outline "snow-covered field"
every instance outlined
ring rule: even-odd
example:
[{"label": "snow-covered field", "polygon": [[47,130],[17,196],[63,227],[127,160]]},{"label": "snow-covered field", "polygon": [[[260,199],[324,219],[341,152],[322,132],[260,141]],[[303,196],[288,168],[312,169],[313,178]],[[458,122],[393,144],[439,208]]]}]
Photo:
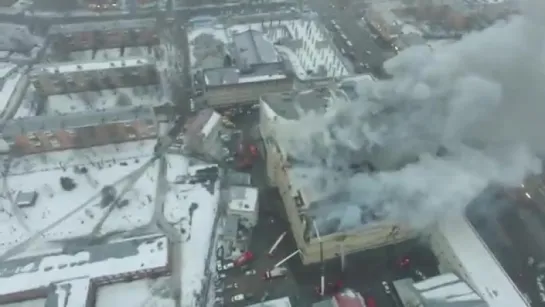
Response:
[{"label": "snow-covered field", "polygon": [[[89,111],[99,111],[126,105],[139,106],[155,106],[160,105],[168,100],[163,93],[163,87],[160,85],[145,86],[128,88],[118,88],[111,90],[94,91],[48,96],[45,111],[46,114],[64,114]],[[122,95],[127,99],[118,99]]]},{"label": "snow-covered field", "polygon": [[46,299],[44,298],[42,299],[40,299],[28,300],[20,302],[4,304],[1,304],[0,307],[44,307]]},{"label": "snow-covered field", "polygon": [[166,196],[164,211],[165,216],[169,222],[182,233],[182,271],[181,278],[183,306],[196,306],[196,294],[200,294],[202,288],[206,264],[205,261],[209,251],[213,229],[219,198],[219,180],[208,190],[204,184],[180,184],[174,183],[179,176],[192,175],[198,169],[209,167],[209,165],[198,165],[190,166],[187,159],[182,156],[170,155],[168,159],[167,170],[167,179],[169,183],[169,192]]},{"label": "snow-covered field", "polygon": [[169,283],[169,277],[162,277],[154,280],[146,279],[123,283],[119,283],[101,287],[97,289],[96,307],[117,307],[122,306],[155,307],[174,307],[175,305],[174,301],[170,298],[170,292],[168,287]]},{"label": "snow-covered field", "polygon": [[291,61],[295,71],[299,78],[304,79],[308,79],[308,71],[316,72],[323,66],[328,77],[338,77],[348,75],[349,71],[345,66],[336,47],[329,43],[327,35],[314,20],[309,20],[299,19],[297,20],[286,20],[272,23],[256,24],[246,24],[227,27],[221,24],[216,24],[206,27],[195,27],[189,31],[188,36],[192,66],[197,69],[196,57],[195,53],[196,51],[194,40],[201,35],[211,35],[216,40],[224,44],[228,44],[232,39],[233,34],[251,29],[265,33],[265,37],[273,43],[285,38],[290,38],[302,42],[299,46],[293,49],[286,46],[277,46],[277,51],[287,59]]},{"label": "snow-covered field", "polygon": [[104,61],[126,57],[139,57],[146,56],[153,57],[153,48],[150,48],[142,46],[135,47],[126,47],[123,53],[121,52],[121,48],[102,49],[98,49],[93,57],[93,50],[89,50],[77,51],[70,53],[70,58],[74,61],[103,60]]},{"label": "snow-covered field", "polygon": [[[58,152],[27,156],[15,160],[11,163],[10,174],[2,183],[2,192],[0,200],[0,250],[4,250],[26,238],[35,232],[42,229],[77,207],[83,204],[96,194],[106,185],[112,184],[129,174],[149,160],[153,151],[154,141],[141,141],[79,150]],[[113,210],[101,229],[101,233],[128,230],[147,225],[151,219],[154,208],[154,197],[157,169],[152,165],[134,184],[122,198],[129,201],[127,206]],[[99,206],[100,196],[89,204],[88,209],[80,211],[43,235],[44,240],[55,240],[88,235],[106,210]],[[35,206],[28,208],[17,208],[12,202],[20,191],[30,192],[35,191],[39,194]],[[60,176],[72,178],[77,185],[73,191],[65,191],[60,184]],[[78,174],[74,172],[75,166],[86,166],[87,174]],[[117,191],[122,190],[126,180],[115,185]]]}]

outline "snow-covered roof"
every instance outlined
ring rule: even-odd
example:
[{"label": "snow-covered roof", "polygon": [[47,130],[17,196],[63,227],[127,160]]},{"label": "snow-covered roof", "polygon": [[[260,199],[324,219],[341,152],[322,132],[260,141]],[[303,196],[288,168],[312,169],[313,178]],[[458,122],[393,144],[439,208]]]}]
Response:
[{"label": "snow-covered roof", "polygon": [[91,280],[87,276],[74,279],[68,280],[57,283],[54,286],[54,290],[49,292],[45,304],[46,307],[80,307],[87,306],[89,291],[91,284]]},{"label": "snow-covered roof", "polygon": [[265,38],[263,33],[259,31],[251,29],[247,30],[233,35],[233,43],[237,50],[236,55],[238,61],[244,65],[253,65],[280,62],[280,58],[272,43]]},{"label": "snow-covered roof", "polygon": [[80,127],[93,126],[105,123],[120,123],[139,119],[144,121],[149,120],[155,120],[154,112],[152,107],[136,106],[129,106],[127,107],[118,107],[101,111],[81,112],[62,115],[47,115],[30,117],[8,120],[2,130],[4,136],[15,137],[22,134],[48,130],[53,131],[61,129],[72,129]]},{"label": "snow-covered roof", "polygon": [[241,73],[239,69],[235,67],[226,67],[207,69],[203,71],[205,84],[211,87],[212,86],[218,86],[258,82],[280,80],[288,78],[282,67],[274,63],[270,64],[266,64],[259,66],[250,73],[248,74]]},{"label": "snow-covered roof", "polygon": [[7,106],[11,99],[15,93],[15,90],[18,84],[22,79],[24,75],[20,70],[15,64],[7,63],[0,63],[0,114],[2,114],[4,110]]},{"label": "snow-covered roof", "polygon": [[119,30],[141,29],[146,28],[152,29],[155,28],[156,22],[156,18],[149,18],[147,19],[119,20],[111,21],[90,22],[70,24],[64,24],[54,25],[49,29],[49,34],[67,34],[81,32],[96,31]]},{"label": "snow-covered roof", "polygon": [[462,265],[469,283],[486,302],[491,306],[497,307],[528,306],[522,295],[513,283],[474,229],[462,213],[455,215],[449,215],[449,217],[439,223],[439,230],[443,235],[452,252]]},{"label": "snow-covered roof", "polygon": [[449,306],[466,307],[487,307],[486,303],[466,282],[462,280],[456,275],[452,273],[447,273],[442,275],[436,276],[430,278],[416,283],[410,279],[405,279],[394,281],[394,286],[402,302],[407,305],[419,303],[425,306],[432,306],[439,305],[447,307]]},{"label": "snow-covered roof", "polygon": [[250,187],[234,186],[236,187],[231,187],[230,191],[231,199],[228,205],[230,211],[236,211],[255,212],[257,209],[258,192],[257,188]]},{"label": "snow-covered roof", "polygon": [[165,270],[168,266],[168,239],[161,234],[121,240],[107,244],[93,245],[69,252],[39,256],[35,256],[5,261],[0,266],[0,296],[48,287],[52,283],[78,278],[85,276],[92,280],[122,274],[153,270]]},{"label": "snow-covered roof", "polygon": [[261,96],[261,100],[266,104],[268,117],[278,116],[283,118],[297,120],[303,113],[310,111],[325,111],[330,102],[330,91],[326,88],[318,88],[313,90],[288,92],[282,93],[266,93]]},{"label": "snow-covered roof", "polygon": [[284,298],[280,298],[263,302],[255,304],[249,305],[247,307],[292,307],[289,297],[282,297]]},{"label": "snow-covered roof", "polygon": [[33,72],[37,74],[42,73],[47,73],[51,74],[60,73],[69,73],[81,71],[96,71],[126,67],[136,67],[148,65],[155,65],[155,60],[145,57],[133,57],[131,58],[127,58],[105,61],[89,61],[46,64],[38,65]]},{"label": "snow-covered roof", "polygon": [[214,127],[220,123],[221,116],[219,113],[215,112],[212,113],[212,114],[201,130],[201,134],[202,133],[204,137],[206,137],[210,134]]}]

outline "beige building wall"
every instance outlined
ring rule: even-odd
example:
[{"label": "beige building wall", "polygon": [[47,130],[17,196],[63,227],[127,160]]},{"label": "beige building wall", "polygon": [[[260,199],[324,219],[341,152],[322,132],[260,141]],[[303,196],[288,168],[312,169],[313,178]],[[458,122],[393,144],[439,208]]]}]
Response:
[{"label": "beige building wall", "polygon": [[[301,188],[293,185],[289,177],[289,164],[285,159],[281,149],[275,141],[274,130],[274,125],[285,119],[275,115],[273,110],[263,101],[261,101],[260,110],[260,131],[266,148],[266,165],[267,177],[271,186],[277,187],[283,202],[295,241],[301,252],[302,260],[304,264],[320,262],[320,242],[315,238],[307,242],[304,237],[306,225],[306,218],[303,212],[297,206],[295,197],[303,195]],[[322,237],[324,259],[331,259],[337,257],[343,248],[346,254],[379,247],[404,241],[414,237],[415,233],[405,227],[386,223],[371,225],[366,228],[351,232],[338,233]]]}]

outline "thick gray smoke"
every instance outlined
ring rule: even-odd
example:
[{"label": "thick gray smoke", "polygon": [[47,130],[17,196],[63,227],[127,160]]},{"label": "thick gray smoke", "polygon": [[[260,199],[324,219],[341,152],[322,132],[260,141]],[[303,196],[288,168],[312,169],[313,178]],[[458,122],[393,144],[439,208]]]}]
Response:
[{"label": "thick gray smoke", "polygon": [[[541,171],[541,162],[536,157],[545,153],[545,77],[544,54],[545,24],[544,9],[533,7],[532,13],[469,35],[457,42],[432,50],[426,46],[408,49],[385,63],[385,68],[394,78],[386,81],[360,81],[356,88],[359,98],[355,101],[335,100],[324,114],[306,113],[300,122],[280,125],[276,128],[281,138],[279,142],[297,162],[293,163],[294,172],[309,181],[320,185],[318,189],[336,195],[336,201],[324,202],[323,207],[315,208],[320,225],[331,224],[338,230],[354,228],[364,223],[363,212],[372,211],[376,215],[423,227],[453,209],[460,210],[489,184],[512,186],[520,184],[526,175]],[[363,160],[373,163],[379,170],[375,172],[350,172],[350,166]],[[447,155],[435,155],[441,146],[447,149]]]}]

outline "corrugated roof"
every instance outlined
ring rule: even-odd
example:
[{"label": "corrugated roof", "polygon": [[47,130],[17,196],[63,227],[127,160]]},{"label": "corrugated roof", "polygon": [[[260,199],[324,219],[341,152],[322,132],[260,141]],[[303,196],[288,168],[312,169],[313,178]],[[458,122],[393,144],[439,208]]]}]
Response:
[{"label": "corrugated roof", "polygon": [[49,115],[21,118],[7,121],[2,130],[3,137],[15,137],[22,134],[47,130],[52,131],[64,129],[72,129],[81,127],[94,126],[103,123],[115,123],[131,121],[136,119],[147,120],[153,120],[155,117],[152,107],[138,106],[130,106],[126,107],[120,107],[109,109],[103,111],[85,112],[81,112],[62,115]]},{"label": "corrugated roof", "polygon": [[270,41],[266,40],[263,33],[255,30],[249,29],[249,30],[235,34],[233,38],[233,41],[236,48],[239,59],[241,65],[250,65],[276,63],[280,61],[280,59],[273,45]]}]

